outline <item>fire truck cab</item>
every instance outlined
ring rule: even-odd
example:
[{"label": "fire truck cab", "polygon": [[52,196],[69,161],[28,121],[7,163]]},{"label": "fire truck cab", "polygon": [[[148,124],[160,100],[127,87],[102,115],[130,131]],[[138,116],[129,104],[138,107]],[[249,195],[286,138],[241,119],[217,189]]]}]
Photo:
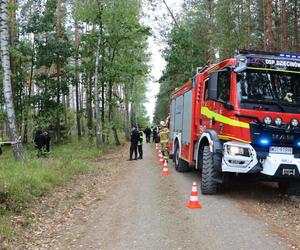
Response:
[{"label": "fire truck cab", "polygon": [[300,186],[300,55],[281,53],[270,53],[241,50],[239,55],[214,65],[208,65],[199,70],[193,79],[174,91],[171,96],[170,115],[170,154],[174,161],[176,170],[180,172],[188,171],[192,167],[202,171],[201,190],[203,194],[213,194],[217,192],[218,184],[222,183],[227,173],[244,174],[252,174],[269,178],[282,184]]}]

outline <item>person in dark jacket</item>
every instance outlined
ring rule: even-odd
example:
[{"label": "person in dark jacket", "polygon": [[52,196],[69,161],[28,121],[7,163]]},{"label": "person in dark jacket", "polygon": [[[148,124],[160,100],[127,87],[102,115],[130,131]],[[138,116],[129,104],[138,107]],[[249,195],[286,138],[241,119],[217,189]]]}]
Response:
[{"label": "person in dark jacket", "polygon": [[136,128],[137,127],[133,127],[131,133],[131,138],[130,155],[129,160],[133,160],[132,158],[133,154],[134,151],[135,156],[134,160],[138,160],[137,159],[137,148],[139,140],[140,137],[139,132]]},{"label": "person in dark jacket", "polygon": [[139,139],[138,146],[139,158],[137,159],[143,159],[143,146],[144,134],[143,129],[140,129],[139,132]]},{"label": "person in dark jacket", "polygon": [[158,143],[159,143],[159,139],[158,132],[159,134],[159,129],[156,125],[155,128],[153,130],[153,142]]},{"label": "person in dark jacket", "polygon": [[41,129],[37,129],[36,132],[35,136],[34,141],[36,145],[36,147],[38,150],[38,157],[42,155],[43,148],[45,144],[45,139]]},{"label": "person in dark jacket", "polygon": [[147,126],[145,130],[144,131],[146,138],[146,142],[149,143],[150,143],[150,136],[152,131],[151,130],[148,126]]},{"label": "person in dark jacket", "polygon": [[50,142],[51,138],[48,131],[46,129],[43,134],[44,136],[44,141],[47,153],[48,152],[50,152]]}]

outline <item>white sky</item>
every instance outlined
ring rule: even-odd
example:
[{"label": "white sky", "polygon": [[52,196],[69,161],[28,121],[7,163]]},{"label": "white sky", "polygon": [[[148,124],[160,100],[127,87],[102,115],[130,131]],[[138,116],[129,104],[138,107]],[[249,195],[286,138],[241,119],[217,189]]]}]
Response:
[{"label": "white sky", "polygon": [[[145,14],[146,12],[147,17],[145,17],[143,21],[146,25],[151,27],[152,31],[152,36],[148,38],[149,47],[149,51],[151,54],[150,71],[150,76],[147,85],[147,91],[146,96],[148,101],[145,105],[147,113],[151,121],[154,113],[156,96],[159,91],[159,83],[157,82],[161,76],[166,64],[165,60],[162,57],[162,50],[166,45],[160,41],[159,28],[161,24],[157,21],[155,19],[159,17],[166,16],[165,22],[172,24],[172,19],[169,14],[167,9],[161,0],[161,4],[157,9],[153,11],[148,4],[144,9]],[[175,14],[179,10],[182,0],[165,0],[171,10]]]}]

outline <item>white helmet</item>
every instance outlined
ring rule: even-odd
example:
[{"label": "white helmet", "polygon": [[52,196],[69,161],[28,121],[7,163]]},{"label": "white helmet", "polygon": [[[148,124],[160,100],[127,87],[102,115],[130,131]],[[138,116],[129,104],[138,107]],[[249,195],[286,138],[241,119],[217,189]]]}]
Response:
[{"label": "white helmet", "polygon": [[161,120],[160,125],[164,127],[165,125],[166,127],[166,124],[163,120],[162,122]]}]

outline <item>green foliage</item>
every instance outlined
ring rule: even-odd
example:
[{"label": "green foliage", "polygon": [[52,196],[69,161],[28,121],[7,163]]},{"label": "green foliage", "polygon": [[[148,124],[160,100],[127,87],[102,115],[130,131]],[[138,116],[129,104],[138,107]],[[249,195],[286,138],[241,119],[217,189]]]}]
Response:
[{"label": "green foliage", "polygon": [[[238,49],[244,48],[258,50],[263,50],[266,37],[265,31],[266,27],[265,23],[267,10],[262,4],[270,1],[255,0],[251,1],[237,0],[236,1],[226,0],[218,1],[214,0],[208,1],[200,0],[185,0],[178,21],[179,26],[173,26],[170,32],[165,33],[165,39],[167,42],[167,48],[164,52],[164,57],[167,63],[165,70],[160,80],[160,90],[157,98],[154,118],[155,122],[165,119],[169,111],[170,95],[173,90],[194,76],[196,67],[204,66],[208,61],[215,62],[232,57],[238,53]],[[299,19],[299,3],[296,1],[286,1],[287,7],[287,16],[292,17],[287,20],[289,49],[294,52],[299,52]],[[281,13],[282,9],[280,1],[272,1],[272,31],[275,38],[275,50],[280,51],[282,47],[282,26]]]},{"label": "green foliage", "polygon": [[86,173],[93,170],[91,161],[100,156],[109,148],[107,147],[99,150],[91,146],[89,142],[85,139],[77,143],[67,144],[53,147],[52,153],[47,158],[37,158],[35,149],[28,147],[26,151],[26,161],[16,163],[9,148],[4,148],[4,154],[1,155],[0,166],[0,235],[9,238],[13,237],[13,231],[11,227],[9,217],[13,214],[22,212],[40,197],[46,193],[51,191],[55,186],[64,184],[76,175]]}]

